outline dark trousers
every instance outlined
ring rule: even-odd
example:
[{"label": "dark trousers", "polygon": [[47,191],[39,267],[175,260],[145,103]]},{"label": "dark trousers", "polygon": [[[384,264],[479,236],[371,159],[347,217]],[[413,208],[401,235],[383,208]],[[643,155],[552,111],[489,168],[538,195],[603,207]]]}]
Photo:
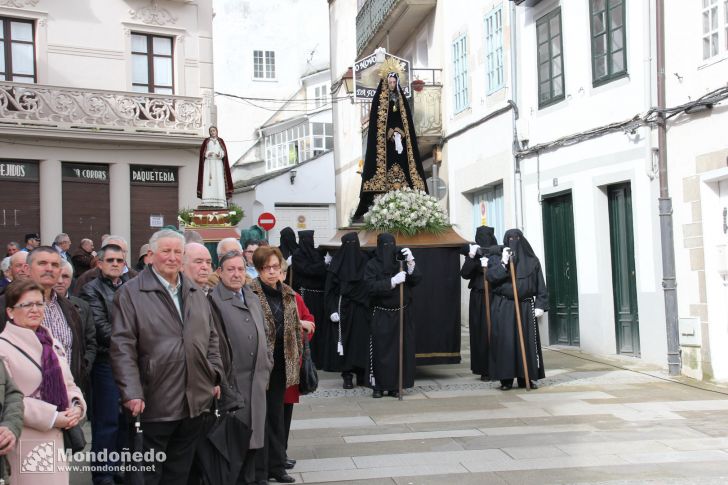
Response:
[{"label": "dark trousers", "polygon": [[[154,449],[155,453],[162,451],[166,453],[166,461],[162,463],[154,463],[154,471],[144,472],[144,485],[178,485],[187,483],[188,476],[193,462],[198,440],[204,438],[204,423],[202,417],[197,417],[168,422],[142,422],[144,441],[143,445],[144,451]],[[145,463],[146,467],[152,463]],[[130,432],[134,432],[133,427]]]},{"label": "dark trousers", "polygon": [[[92,433],[92,452],[99,452],[106,449],[109,454],[113,451],[120,452],[127,444],[127,432],[119,432],[126,429],[126,419],[124,414],[120,412],[120,406],[119,402],[120,396],[118,388],[114,380],[110,363],[102,360],[94,364],[91,374],[92,388],[92,399],[95,411],[91,417]],[[105,477],[113,477],[113,472],[94,472],[92,474],[95,482]],[[117,462],[105,462],[95,461],[94,467],[103,467],[103,465],[118,466]]]},{"label": "dark trousers", "polygon": [[256,477],[258,481],[265,480],[272,475],[282,475],[286,473],[285,467],[286,453],[286,442],[284,416],[285,370],[283,365],[276,365],[271,372],[268,389],[266,393],[266,426],[264,443],[264,448],[257,453],[256,464]]},{"label": "dark trousers", "polygon": [[243,465],[237,480],[236,485],[253,485],[257,483],[255,478],[256,472],[256,460],[259,453],[259,449],[247,450],[243,464]]},{"label": "dark trousers", "polygon": [[[293,408],[294,404],[284,404],[284,415],[285,437],[285,446],[287,451],[290,430],[290,425],[291,427]],[[286,454],[286,458],[288,458],[287,453]]]}]

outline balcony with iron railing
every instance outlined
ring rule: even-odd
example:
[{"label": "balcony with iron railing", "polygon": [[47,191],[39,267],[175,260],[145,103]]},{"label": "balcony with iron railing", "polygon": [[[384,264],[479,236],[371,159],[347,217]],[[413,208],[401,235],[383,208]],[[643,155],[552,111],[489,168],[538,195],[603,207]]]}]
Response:
[{"label": "balcony with iron railing", "polygon": [[85,89],[0,81],[0,133],[19,129],[30,130],[34,129],[69,133],[80,132],[110,137],[126,137],[137,135],[162,135],[175,138],[199,137],[204,135],[204,127],[209,121],[209,110],[205,106],[203,98],[144,93]]},{"label": "balcony with iron railing", "polygon": [[383,46],[390,52],[394,52],[404,44],[414,30],[437,5],[437,0],[366,0],[359,9],[356,19],[356,41],[358,57],[365,53],[373,52],[376,47]]}]

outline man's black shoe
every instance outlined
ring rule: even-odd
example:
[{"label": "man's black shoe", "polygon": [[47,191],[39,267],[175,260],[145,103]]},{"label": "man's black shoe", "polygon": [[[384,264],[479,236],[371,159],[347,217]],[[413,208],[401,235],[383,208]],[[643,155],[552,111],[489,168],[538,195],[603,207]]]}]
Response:
[{"label": "man's black shoe", "polygon": [[511,390],[513,386],[511,385],[502,384],[499,388],[499,390],[504,391]]},{"label": "man's black shoe", "polygon": [[281,474],[283,475],[269,475],[268,480],[274,480],[279,483],[295,483],[295,478],[294,478],[286,473]]},{"label": "man's black shoe", "polygon": [[399,392],[397,391],[388,391],[388,395],[391,397],[398,398],[399,396]]},{"label": "man's black shoe", "polygon": [[480,376],[480,380],[483,381],[488,381],[489,379],[487,374],[483,374]]},{"label": "man's black shoe", "polygon": [[354,388],[352,375],[347,375],[343,376],[343,389],[352,389]]},{"label": "man's black shoe", "polygon": [[372,395],[373,398],[379,398],[383,397],[383,393],[381,390],[375,389],[374,388]]},{"label": "man's black shoe", "polygon": [[288,470],[294,468],[296,464],[296,460],[291,459],[288,459],[285,461],[284,468]]}]

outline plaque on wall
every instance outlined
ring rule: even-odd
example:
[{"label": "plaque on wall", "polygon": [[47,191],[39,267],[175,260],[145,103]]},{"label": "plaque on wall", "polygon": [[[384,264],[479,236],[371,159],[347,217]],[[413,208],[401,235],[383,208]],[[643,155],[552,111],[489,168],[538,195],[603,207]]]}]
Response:
[{"label": "plaque on wall", "polygon": [[135,185],[178,185],[177,167],[161,166],[150,166],[132,165],[130,172],[130,184]]}]

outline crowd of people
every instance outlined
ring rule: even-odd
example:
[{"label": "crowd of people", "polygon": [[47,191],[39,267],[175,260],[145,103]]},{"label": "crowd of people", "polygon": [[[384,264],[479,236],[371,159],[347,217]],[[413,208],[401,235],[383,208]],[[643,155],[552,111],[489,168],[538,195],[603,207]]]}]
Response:
[{"label": "crowd of people", "polygon": [[[287,472],[297,464],[287,453],[293,406],[298,400],[304,341],[310,342],[312,359],[320,370],[341,372],[344,390],[359,386],[371,387],[372,397],[395,396],[415,383],[415,323],[412,318],[413,289],[423,278],[411,249],[398,247],[394,235],[379,234],[375,251],[362,250],[357,233],[346,233],[334,255],[315,246],[313,231],[283,229],[279,248],[263,240],[224,239],[216,245],[217,269],[209,250],[196,233],[161,229],[141,248],[134,268],[130,266],[126,239],[105,234],[97,252],[91,239],[83,239],[72,254],[69,235],[59,233],[51,246],[41,246],[38,234],[27,234],[24,247],[8,242],[0,282],[0,360],[0,384],[4,383],[0,426],[0,474],[7,479],[11,469],[13,483],[38,483],[32,474],[19,474],[25,463],[17,440],[47,440],[60,449],[68,447],[67,434],[86,418],[91,421],[92,480],[95,485],[122,483],[125,463],[109,452],[128,449],[138,428],[143,429],[143,451],[164,452],[165,459],[144,471],[144,484],[210,484],[210,464],[202,450],[206,436],[225,414],[234,417],[248,432],[239,453],[231,484],[292,483],[296,481]],[[476,243],[465,248],[461,276],[470,281],[471,370],[485,380],[500,380],[502,390],[510,389],[516,377],[520,386],[535,387],[544,374],[537,320],[549,307],[539,261],[520,230],[508,230],[500,247],[491,228],[483,226],[476,232]],[[42,478],[45,485],[68,483],[69,473],[59,468]]]}]

